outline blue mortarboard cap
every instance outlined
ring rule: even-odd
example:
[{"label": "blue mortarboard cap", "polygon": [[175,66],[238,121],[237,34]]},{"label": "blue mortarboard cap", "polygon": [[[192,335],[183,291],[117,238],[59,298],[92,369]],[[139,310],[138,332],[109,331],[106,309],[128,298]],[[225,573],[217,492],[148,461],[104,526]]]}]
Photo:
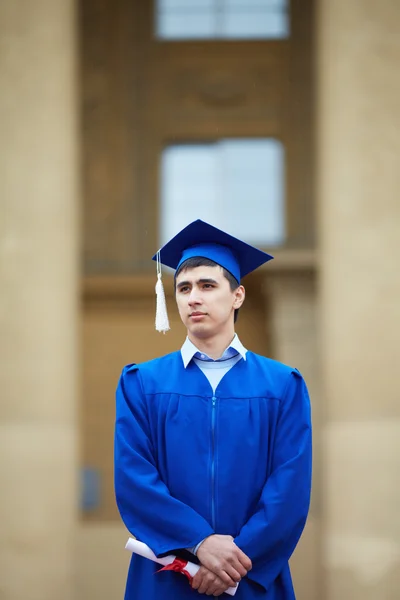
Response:
[{"label": "blue mortarboard cap", "polygon": [[158,260],[163,264],[177,270],[183,262],[192,257],[202,257],[212,260],[230,272],[238,282],[245,276],[274,257],[254,247],[199,219],[187,226],[161,248],[157,254],[153,256],[153,260]]}]

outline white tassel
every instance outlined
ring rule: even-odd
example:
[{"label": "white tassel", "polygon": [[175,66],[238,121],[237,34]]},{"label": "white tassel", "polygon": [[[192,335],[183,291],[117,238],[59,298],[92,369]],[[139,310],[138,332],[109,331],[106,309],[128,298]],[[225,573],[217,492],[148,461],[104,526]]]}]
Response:
[{"label": "white tassel", "polygon": [[168,316],[167,311],[165,295],[162,279],[160,257],[159,258],[159,251],[157,254],[157,282],[155,287],[156,295],[156,313],[155,326],[156,330],[165,334],[170,328]]}]

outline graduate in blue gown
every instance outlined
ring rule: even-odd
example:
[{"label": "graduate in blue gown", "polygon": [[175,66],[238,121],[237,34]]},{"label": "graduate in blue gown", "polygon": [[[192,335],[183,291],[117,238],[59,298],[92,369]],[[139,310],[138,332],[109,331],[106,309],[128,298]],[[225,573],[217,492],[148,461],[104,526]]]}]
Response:
[{"label": "graduate in blue gown", "polygon": [[235,600],[291,600],[295,598],[288,562],[302,533],[308,513],[311,483],[311,437],[310,404],[306,385],[298,370],[252,352],[243,347],[234,330],[235,317],[245,298],[241,278],[273,257],[202,221],[198,220],[188,226],[163,247],[154,258],[175,269],[176,299],[180,316],[187,329],[187,338],[180,351],[140,364],[130,364],[123,369],[117,391],[115,442],[115,488],[118,507],[127,529],[139,540],[147,544],[157,556],[174,554],[202,565],[191,584],[183,574],[169,571],[157,572],[160,566],[150,560],[132,555],[124,600],[191,600],[208,595],[220,596],[227,588],[238,584]]}]

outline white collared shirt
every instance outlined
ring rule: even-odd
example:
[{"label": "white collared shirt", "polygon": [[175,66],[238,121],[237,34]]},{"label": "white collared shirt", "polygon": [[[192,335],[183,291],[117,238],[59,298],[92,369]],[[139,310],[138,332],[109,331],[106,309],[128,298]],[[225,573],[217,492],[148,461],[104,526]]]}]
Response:
[{"label": "white collared shirt", "polygon": [[[235,355],[240,354],[243,359],[246,360],[247,349],[241,343],[237,334],[236,333],[230,345],[226,349],[220,358],[215,360],[200,351],[191,341],[188,337],[186,339],[181,349],[181,353],[184,365],[185,369],[190,361],[195,357],[200,360],[211,362],[221,362]],[[231,353],[233,349],[235,352]]]},{"label": "white collared shirt", "polygon": [[247,351],[238,338],[236,333],[231,343],[223,353],[221,357],[215,360],[203,352],[201,352],[187,337],[182,347],[181,351],[184,367],[187,368],[188,364],[193,360],[207,378],[212,388],[214,394],[219,383],[227,372],[242,358],[246,361],[246,355]]}]

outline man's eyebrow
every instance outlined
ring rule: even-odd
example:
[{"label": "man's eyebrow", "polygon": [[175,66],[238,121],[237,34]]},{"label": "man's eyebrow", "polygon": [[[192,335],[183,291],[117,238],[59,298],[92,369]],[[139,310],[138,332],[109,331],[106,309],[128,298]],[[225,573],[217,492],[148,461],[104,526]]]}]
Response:
[{"label": "man's eyebrow", "polygon": [[195,283],[209,283],[215,284],[219,283],[215,280],[211,278],[202,278],[204,279],[200,279]]},{"label": "man's eyebrow", "polygon": [[[196,281],[196,284],[202,284],[206,283],[213,284],[217,285],[218,283],[217,281],[211,278],[203,278]],[[176,287],[179,289],[185,286],[191,285],[191,282],[189,281],[182,281],[178,283]]]}]

